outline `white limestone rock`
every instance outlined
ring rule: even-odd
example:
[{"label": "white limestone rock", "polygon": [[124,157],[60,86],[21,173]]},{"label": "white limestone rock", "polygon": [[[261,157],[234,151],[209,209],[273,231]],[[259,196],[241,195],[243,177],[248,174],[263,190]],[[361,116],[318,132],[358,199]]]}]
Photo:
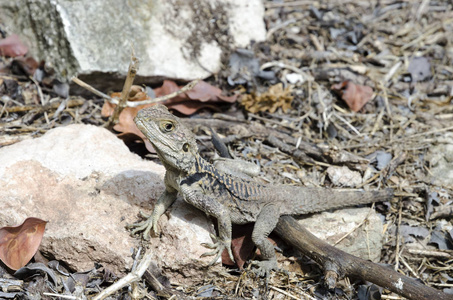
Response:
[{"label": "white limestone rock", "polygon": [[124,76],[128,69],[132,46],[140,60],[139,75],[145,78],[171,78],[181,80],[190,80],[207,77],[218,72],[221,66],[221,53],[235,47],[246,47],[252,41],[264,41],[266,33],[263,17],[264,7],[261,0],[244,1],[240,0],[200,0],[186,1],[174,0],[126,1],[119,0],[99,1],[82,0],[78,1],[66,0],[0,0],[0,19],[9,30],[22,36],[24,40],[30,44],[32,53],[38,59],[43,59],[52,64],[60,74],[70,76],[77,73],[83,75],[95,74],[99,82],[99,74],[108,73],[111,81],[115,75]]},{"label": "white limestone rock", "polygon": [[[370,212],[370,208],[366,207],[362,208],[347,208],[330,212],[324,212],[306,217],[302,217],[298,222],[305,227],[312,233],[319,238],[333,245],[341,238],[348,234],[350,234],[335,246],[348,253],[373,262],[379,262],[383,243],[383,223],[379,216],[374,210]],[[355,228],[360,224],[364,224],[359,228]]]},{"label": "white limestone rock", "polygon": [[[163,181],[164,169],[161,165],[145,160],[130,152],[121,140],[107,130],[90,125],[70,125],[51,130],[40,138],[27,140],[0,149],[0,226],[15,225],[21,224],[27,217],[36,217],[48,221],[40,249],[43,253],[62,261],[75,270],[84,271],[93,268],[95,262],[100,263],[119,275],[126,273],[132,265],[131,249],[139,247],[139,239],[130,236],[124,225],[138,221],[138,212],[141,207],[145,212],[150,213],[156,200],[164,189]],[[164,273],[169,276],[172,282],[178,283],[206,276],[206,272],[217,272],[219,265],[208,269],[204,268],[212,258],[199,258],[207,249],[199,244],[211,241],[208,230],[211,223],[203,213],[178,199],[168,213],[161,219],[162,237],[152,238],[150,244],[154,256],[153,261],[163,268]]]}]

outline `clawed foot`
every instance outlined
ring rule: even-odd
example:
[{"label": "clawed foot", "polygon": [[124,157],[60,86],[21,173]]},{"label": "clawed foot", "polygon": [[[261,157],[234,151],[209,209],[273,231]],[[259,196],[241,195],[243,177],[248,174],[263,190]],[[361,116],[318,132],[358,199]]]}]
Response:
[{"label": "clawed foot", "polygon": [[150,233],[153,228],[154,228],[154,234],[158,234],[156,231],[157,225],[156,227],[154,223],[153,225],[153,220],[152,216],[144,214],[141,210],[140,212],[140,216],[146,220],[139,222],[138,222],[131,224],[126,225],[127,230],[128,229],[132,229],[131,232],[134,236],[136,233],[143,232],[143,239],[148,240],[150,239]]},{"label": "clawed foot", "polygon": [[255,268],[251,270],[259,277],[264,277],[268,278],[272,270],[276,271],[279,270],[278,265],[276,260],[265,260],[263,261],[251,261],[251,265],[255,267]]},{"label": "clawed foot", "polygon": [[231,240],[223,241],[218,237],[215,236],[211,234],[211,238],[216,242],[214,243],[203,243],[202,246],[212,249],[214,249],[213,251],[207,252],[201,255],[201,257],[215,255],[215,257],[209,264],[209,266],[213,265],[219,258],[225,249],[227,249],[228,254],[230,258],[234,263],[235,261],[232,254],[231,245]]}]

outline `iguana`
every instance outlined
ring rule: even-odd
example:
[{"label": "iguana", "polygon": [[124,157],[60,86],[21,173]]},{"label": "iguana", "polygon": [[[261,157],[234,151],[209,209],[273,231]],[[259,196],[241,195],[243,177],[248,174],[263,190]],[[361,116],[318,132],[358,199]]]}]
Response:
[{"label": "iguana", "polygon": [[231,247],[232,223],[236,224],[255,223],[252,235],[252,240],[260,251],[262,260],[253,262],[257,267],[255,270],[258,275],[268,275],[271,270],[276,270],[278,266],[273,246],[267,238],[275,227],[281,215],[298,215],[322,211],[328,209],[387,200],[391,199],[393,193],[391,189],[375,191],[351,190],[339,190],[324,188],[316,188],[287,185],[268,185],[237,177],[220,171],[200,156],[193,133],[181,123],[179,119],[168,111],[164,105],[157,105],[140,110],[134,120],[140,130],[152,144],[166,170],[165,179],[165,190],[157,201],[152,214],[148,219],[140,223],[135,224],[135,231],[144,230],[144,237],[148,235],[151,229],[158,234],[157,223],[160,217],[176,199],[179,192],[185,201],[217,219],[219,236],[213,238],[216,243],[203,245],[214,250],[203,255],[216,255],[210,265],[217,261],[225,248],[234,262]]}]

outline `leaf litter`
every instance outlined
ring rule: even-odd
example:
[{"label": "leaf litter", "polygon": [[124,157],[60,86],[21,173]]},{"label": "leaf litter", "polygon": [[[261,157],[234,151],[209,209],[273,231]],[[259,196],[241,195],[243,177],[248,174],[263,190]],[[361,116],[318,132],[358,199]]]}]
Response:
[{"label": "leaf litter", "polygon": [[[232,103],[236,101],[237,96],[226,96],[222,94],[222,90],[203,81],[200,81],[190,90],[177,96],[163,102],[167,106],[185,115],[190,115],[203,108],[219,109],[219,105],[223,102],[228,103]],[[154,152],[154,150],[149,142],[140,130],[136,126],[133,120],[139,110],[152,106],[154,103],[141,105],[135,107],[125,107],[120,113],[118,123],[114,125],[113,129],[121,134],[117,136],[129,141],[134,136],[140,138],[150,152]],[[182,89],[174,81],[164,80],[163,85],[151,91],[147,91],[144,87],[138,86],[132,86],[128,96],[128,101],[143,101],[167,95]],[[101,113],[102,117],[110,117],[113,113],[116,105],[106,101],[103,106]],[[116,92],[111,94],[112,98],[121,96],[121,92]]]},{"label": "leaf litter", "polygon": [[[365,169],[359,168],[367,188],[379,188],[385,183],[398,190],[394,201],[375,205],[384,218],[384,246],[380,263],[398,266],[399,272],[418,278],[426,284],[449,293],[453,292],[452,247],[452,184],[438,182],[432,175],[438,163],[444,164],[444,177],[448,176],[450,152],[442,151],[436,153],[447,158],[433,161],[430,152],[436,145],[449,143],[443,139],[444,133],[453,131],[452,87],[453,83],[453,35],[453,10],[450,1],[386,1],[377,3],[358,1],[265,1],[268,36],[266,42],[254,44],[245,57],[232,59],[229,67],[208,83],[226,91],[237,85],[245,85],[244,89],[239,90],[242,105],[249,112],[246,126],[236,107],[220,110],[223,114],[208,124],[215,129],[237,157],[259,163],[262,170],[258,179],[272,183],[301,184],[308,186],[333,186],[326,172],[330,164],[352,168],[355,164],[333,161],[331,156],[318,152],[320,143],[365,158],[379,151],[385,152],[374,163],[360,163]],[[0,62],[1,78],[0,147],[43,134],[49,129],[71,123],[104,124],[100,108],[105,100],[97,98],[63,97],[65,88],[54,91],[52,73],[44,64],[30,63],[22,65],[17,58],[3,56]],[[353,296],[358,283],[341,281],[336,295],[315,286],[321,279],[320,271],[294,252],[290,258],[278,254],[279,263],[290,270],[303,261],[304,269],[288,275],[273,274],[269,285],[281,286],[294,296],[317,295],[346,299]],[[209,290],[212,297],[235,291],[234,296],[249,298],[267,290],[250,276],[209,278],[181,288],[188,295],[198,295],[201,286],[219,287]],[[221,99],[210,103],[205,94],[192,96],[187,93],[172,108],[185,116],[199,111],[201,117],[214,118],[205,111],[220,107]],[[130,126],[134,113],[126,113],[120,121],[120,132],[136,134]],[[197,133],[201,140],[211,138],[202,120],[190,119],[189,124],[198,124]],[[150,87],[141,86],[129,96],[158,97],[149,93]],[[277,135],[292,151],[276,144],[269,137],[269,132]],[[206,157],[212,155],[212,147],[204,145],[200,148]],[[269,299],[281,297],[280,292],[267,289]],[[272,72],[273,76],[261,76],[260,70]],[[35,74],[37,85],[28,78],[29,74]],[[349,92],[357,87],[366,87],[365,91]],[[340,94],[333,93],[331,86],[337,86]],[[237,62],[242,62],[248,67],[241,70]],[[312,146],[296,152],[305,143]],[[404,160],[398,160],[401,151],[405,154]],[[229,120],[228,126],[218,120]],[[177,88],[174,82],[167,89]],[[248,260],[242,253],[242,261]]]}]

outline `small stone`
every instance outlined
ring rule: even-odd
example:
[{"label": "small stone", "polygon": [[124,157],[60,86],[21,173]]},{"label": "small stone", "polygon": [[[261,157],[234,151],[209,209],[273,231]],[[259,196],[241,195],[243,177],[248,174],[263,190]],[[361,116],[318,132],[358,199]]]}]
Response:
[{"label": "small stone", "polygon": [[445,133],[443,136],[437,137],[438,141],[433,141],[433,146],[429,148],[426,158],[429,162],[430,168],[429,176],[432,183],[436,185],[449,188],[453,188],[453,134],[449,133]]},{"label": "small stone", "polygon": [[335,186],[346,187],[355,187],[361,184],[362,182],[362,178],[359,172],[350,170],[350,169],[344,166],[340,167],[335,166],[331,166],[327,168],[327,173],[331,181]]},{"label": "small stone", "polygon": [[286,80],[291,84],[303,83],[305,81],[304,76],[300,75],[302,74],[294,73],[290,73],[286,75]]},{"label": "small stone", "polygon": [[373,262],[379,262],[382,248],[383,228],[382,222],[378,214],[374,211],[370,214],[366,222],[359,228],[354,230],[358,225],[364,221],[369,213],[370,208],[366,207],[362,208],[349,208],[338,210],[331,212],[324,212],[308,217],[303,217],[298,222],[309,230],[314,235],[332,245],[333,245],[341,238],[350,233],[348,236],[335,246],[348,253]]}]

